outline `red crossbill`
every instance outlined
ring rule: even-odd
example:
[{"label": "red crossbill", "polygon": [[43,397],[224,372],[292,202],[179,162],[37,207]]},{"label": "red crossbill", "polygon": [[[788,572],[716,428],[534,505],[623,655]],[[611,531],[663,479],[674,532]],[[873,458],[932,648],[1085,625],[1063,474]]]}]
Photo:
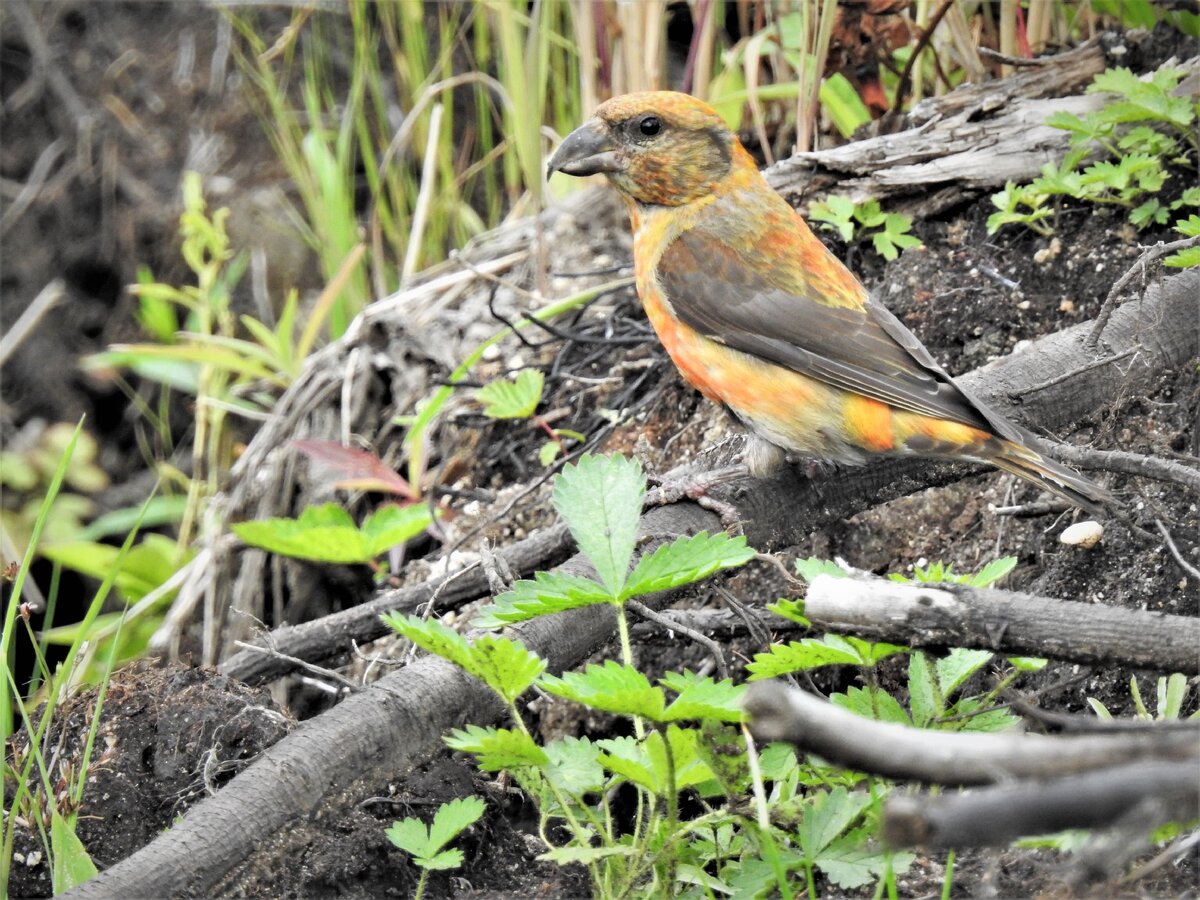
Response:
[{"label": "red crossbill", "polygon": [[663,345],[687,381],[732,412],[753,433],[746,460],[752,475],[768,474],[792,452],[845,464],[862,464],[875,455],[911,455],[985,462],[1023,477],[1084,508],[1096,510],[1112,498],[1102,487],[1032,449],[1032,436],[957,386],[917,338],[863,287],[857,278],[815,237],[801,217],[767,184],[749,153],[713,109],[691,96],[672,92],[644,92],[617,97],[602,104],[592,118],[567,137],[550,159],[549,169],[580,176],[603,173],[627,203],[633,229],[637,289],[648,316]]}]

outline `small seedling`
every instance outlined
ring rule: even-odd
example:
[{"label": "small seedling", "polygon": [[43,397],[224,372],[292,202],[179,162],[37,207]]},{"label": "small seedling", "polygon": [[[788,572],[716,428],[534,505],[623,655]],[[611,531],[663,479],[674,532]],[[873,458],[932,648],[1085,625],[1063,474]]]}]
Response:
[{"label": "small seedling", "polygon": [[843,196],[833,195],[824,201],[813,203],[808,214],[811,220],[822,223],[821,228],[837,232],[844,242],[849,242],[857,237],[869,236],[876,252],[886,260],[890,261],[897,258],[901,250],[921,246],[921,240],[910,233],[913,225],[911,218],[895,213],[885,213],[877,201],[871,200],[858,204]]},{"label": "small seedling", "polygon": [[422,870],[413,900],[420,900],[424,892],[430,872],[459,868],[464,863],[464,853],[458,848],[445,849],[448,844],[480,818],[485,810],[485,802],[474,796],[453,800],[440,806],[428,827],[420,819],[406,818],[395,822],[386,831],[387,836],[397,847],[411,855],[413,863]]}]

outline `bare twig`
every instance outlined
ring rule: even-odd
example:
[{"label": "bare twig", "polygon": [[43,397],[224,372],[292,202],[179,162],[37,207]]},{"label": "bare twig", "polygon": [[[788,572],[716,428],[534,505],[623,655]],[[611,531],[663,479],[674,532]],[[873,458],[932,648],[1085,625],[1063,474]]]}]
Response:
[{"label": "bare twig", "polygon": [[0,339],[0,366],[4,363],[34,329],[42,319],[66,294],[65,283],[60,279],[55,279],[41,290],[17,320]]},{"label": "bare twig", "polygon": [[1022,593],[952,584],[910,585],[879,579],[837,578],[821,574],[813,581],[806,596],[805,614],[813,623],[914,646],[971,647],[1009,653],[1052,657],[1087,664],[1121,662],[1162,671],[1200,672],[1196,649],[1200,644],[1200,620],[1116,607],[1083,604]]},{"label": "bare twig", "polygon": [[1198,759],[1178,761],[1144,760],[1051,780],[1014,783],[953,795],[915,797],[896,793],[888,800],[883,821],[884,839],[893,846],[956,847],[1002,845],[1023,835],[1049,833],[1071,828],[1097,828],[1119,823],[1152,799],[1162,806],[1142,833],[1165,821],[1193,819],[1200,809],[1200,798],[1195,787]]},{"label": "bare twig", "polygon": [[1184,559],[1165,524],[1160,519],[1155,519],[1155,524],[1163,538],[1168,550],[1179,566],[1192,578],[1198,583],[1200,583],[1200,571]]},{"label": "bare twig", "polygon": [[936,732],[868,719],[775,681],[751,684],[744,705],[751,718],[751,730],[759,740],[784,740],[830,761],[879,775],[943,784],[966,785],[999,782],[1012,778],[1048,778],[1091,771],[1140,760],[1154,760],[1164,766],[1168,760],[1193,760],[1200,735],[1200,722],[1187,729],[1159,729],[1149,724],[1142,732],[1105,735],[1048,736],[1011,733]]},{"label": "bare twig", "polygon": [[1144,280],[1146,276],[1148,264],[1164,256],[1177,251],[1200,245],[1200,235],[1168,243],[1160,242],[1146,248],[1135,262],[1113,285],[1105,300],[1099,313],[1096,317],[1093,328],[1084,342],[1084,348],[1090,352],[1094,352],[1098,346],[1101,335],[1107,325],[1116,306],[1118,295],[1139,272]]},{"label": "bare twig", "polygon": [[677,619],[669,618],[651,609],[644,604],[634,600],[628,600],[625,605],[643,618],[653,622],[668,630],[682,634],[708,649],[713,658],[720,678],[725,679],[729,677],[729,671],[720,646],[711,638],[681,622]]}]

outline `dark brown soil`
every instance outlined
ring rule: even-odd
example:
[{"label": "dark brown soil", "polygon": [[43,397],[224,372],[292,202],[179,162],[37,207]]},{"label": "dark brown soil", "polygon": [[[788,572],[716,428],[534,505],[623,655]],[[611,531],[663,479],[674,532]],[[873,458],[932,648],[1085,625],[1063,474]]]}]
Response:
[{"label": "dark brown soil", "polygon": [[[86,413],[102,441],[101,462],[118,483],[140,469],[138,417],[117,387],[82,374],[73,364],[79,357],[134,334],[128,292],[140,263],[169,279],[175,272],[178,174],[189,161],[188,129],[219,136],[220,155],[207,166],[227,178],[224,204],[255,206],[248,198],[280,177],[257,124],[234,90],[207,93],[175,70],[180,41],[194,41],[197,60],[212,57],[216,14],[200,5],[48,3],[28,6],[76,93],[93,109],[111,94],[133,110],[144,132],[131,135],[112,117],[100,119],[95,138],[117,169],[88,169],[51,186],[5,237],[3,291],[2,331],[51,277],[64,276],[69,296],[5,367],[0,422],[6,431],[39,417],[54,421]],[[917,227],[927,246],[883,267],[858,248],[836,247],[953,374],[964,372],[1019,349],[1019,344],[1094,315],[1113,281],[1159,233],[1134,234],[1116,211],[1065,210],[1054,243],[1016,228],[987,236],[988,197],[965,197],[960,207]],[[410,896],[418,873],[383,834],[393,820],[414,814],[427,820],[440,802],[472,794],[488,798],[486,816],[457,842],[467,855],[463,870],[433,877],[427,896],[587,896],[583,873],[537,862],[536,812],[504,785],[488,782],[466,762],[448,754],[376,788],[371,800],[332,800],[315,819],[272,837],[220,885],[221,895],[259,897]],[[1009,518],[988,509],[1033,500],[1035,490],[991,472],[871,510],[780,552],[780,559],[838,556],[871,572],[904,572],[924,560],[941,560],[966,573],[1004,554],[1020,561],[1006,585],[1060,597],[1193,615],[1199,590],[1159,542],[1149,542],[1114,524],[1094,551],[1067,547],[1054,540],[1063,523],[1054,517]],[[108,690],[81,810],[79,834],[101,869],[141,847],[293,726],[266,694],[203,670],[144,666],[120,672]],[[630,409],[634,422],[611,433],[605,448],[635,453],[657,474],[700,455],[736,430],[724,415],[687,388],[651,339],[637,346],[550,342],[525,354],[583,376],[623,375],[623,382],[588,387],[551,373],[546,408],[562,411],[554,426],[595,433],[598,408]],[[1200,372],[1188,364],[1147,396],[1120,396],[1062,440],[1171,458],[1199,452]],[[12,15],[6,15],[3,50],[4,141],[0,169],[5,178],[25,182],[50,141],[78,130],[50,84],[24,98],[18,91],[41,71]],[[497,424],[466,418],[452,424],[465,459],[457,487],[503,491],[536,480],[536,452],[545,435],[523,422]],[[960,853],[954,878],[954,896],[1067,896],[1072,862],[1049,850]],[[1128,678],[1139,675],[1144,695],[1153,697],[1153,673],[1093,671],[1055,664],[1017,685],[1023,691],[1050,689],[1039,702],[1060,711],[1085,711],[1087,697],[1099,698],[1116,716],[1133,714]],[[1185,560],[1200,565],[1200,515],[1194,495],[1156,481],[1097,473],[1140,519],[1166,522]],[[1082,892],[1094,896],[1196,896],[1198,860],[1194,854],[1128,886],[1110,872]],[[18,831],[12,896],[49,896],[50,882],[34,831]],[[707,665],[706,649],[660,633],[639,644],[638,660],[653,671]],[[60,766],[76,765],[95,707],[96,695],[85,691],[59,710]],[[743,602],[761,605],[797,590],[770,565],[754,564],[723,582]],[[577,707],[539,703],[532,707],[543,734],[604,733],[618,727],[608,716],[580,717]],[[499,541],[534,530],[551,519],[545,484],[489,531]],[[939,895],[946,857],[922,857],[899,882],[903,897]],[[603,331],[648,334],[636,300],[615,297]],[[748,637],[729,645],[735,663],[763,649]],[[843,688],[855,674],[836,671],[817,680],[824,690]],[[711,587],[700,586],[687,603],[718,605]],[[904,691],[903,673],[883,668],[883,686]],[[597,318],[585,316],[568,326],[586,332]],[[285,262],[296,247],[284,244],[272,251]],[[597,218],[621,215],[615,204],[596,211]]]}]

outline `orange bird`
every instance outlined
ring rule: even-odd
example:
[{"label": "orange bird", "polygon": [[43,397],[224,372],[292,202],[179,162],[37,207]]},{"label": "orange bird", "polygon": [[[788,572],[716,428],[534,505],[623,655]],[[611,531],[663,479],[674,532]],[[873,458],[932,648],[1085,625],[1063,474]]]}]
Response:
[{"label": "orange bird", "polygon": [[874,455],[913,455],[985,462],[1023,477],[1083,508],[1098,512],[1112,497],[1100,486],[1032,449],[1034,438],[959,387],[919,341],[814,236],[802,218],[767,184],[749,153],[712,108],[687,94],[645,91],[613,98],[563,141],[549,162],[549,169],[580,176],[604,173],[627,203],[634,232],[634,258],[638,292],[654,329],[683,376],[708,398],[727,407],[753,434],[745,460],[751,475],[767,475],[792,452],[845,464],[863,464]]}]

